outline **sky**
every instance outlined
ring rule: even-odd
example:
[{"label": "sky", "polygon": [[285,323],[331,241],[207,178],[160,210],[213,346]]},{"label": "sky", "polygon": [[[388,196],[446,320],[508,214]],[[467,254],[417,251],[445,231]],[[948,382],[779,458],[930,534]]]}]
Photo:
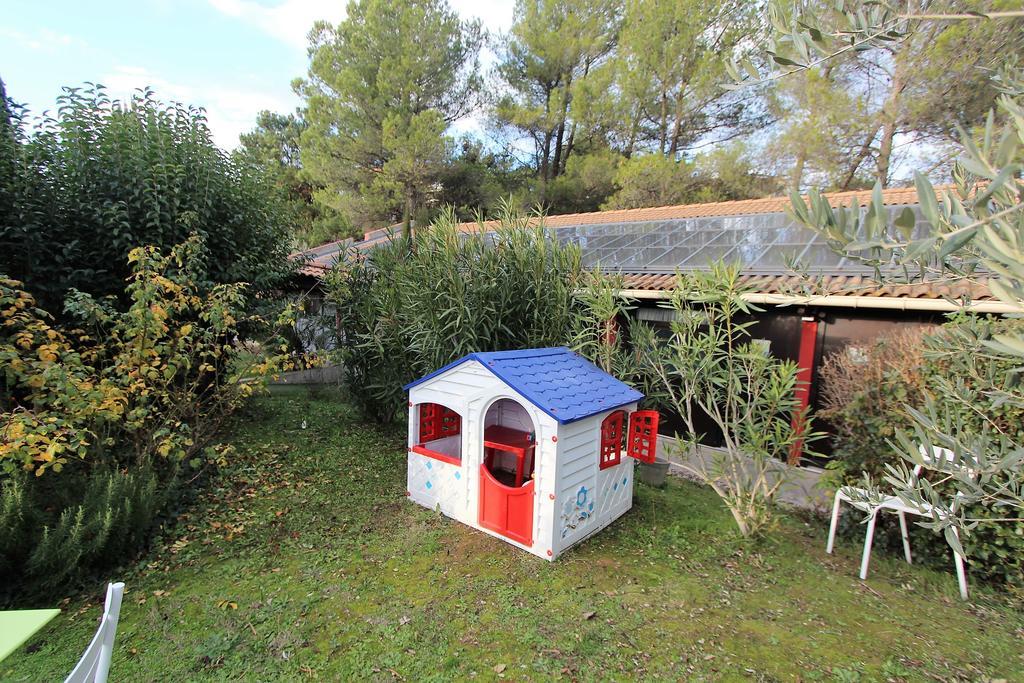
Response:
[{"label": "sky", "polygon": [[[345,17],[345,0],[109,0],[7,0],[0,30],[0,74],[12,99],[27,105],[34,115],[53,107],[62,87],[92,82],[102,83],[113,97],[125,98],[135,89],[150,85],[160,99],[205,107],[215,143],[226,149],[237,147],[239,134],[253,129],[259,110],[292,111],[301,103],[289,86],[295,77],[305,76],[307,64],[306,36],[314,21],[321,19],[336,23]],[[450,5],[465,18],[479,18],[490,32],[506,31],[511,25],[514,0],[449,0]],[[476,118],[455,123],[457,128],[467,132],[479,126]]]}]

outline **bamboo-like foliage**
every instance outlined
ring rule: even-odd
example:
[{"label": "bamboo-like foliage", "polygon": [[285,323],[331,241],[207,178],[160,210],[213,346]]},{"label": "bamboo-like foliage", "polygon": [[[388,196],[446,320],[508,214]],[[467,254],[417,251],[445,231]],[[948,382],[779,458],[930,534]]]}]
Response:
[{"label": "bamboo-like foliage", "polygon": [[392,419],[402,402],[402,385],[471,352],[564,345],[571,343],[578,316],[588,313],[573,295],[585,283],[578,246],[562,245],[545,232],[537,217],[525,217],[505,208],[494,232],[460,230],[454,214],[448,211],[429,228],[416,231],[410,240],[399,236],[338,268],[327,280],[342,332],[338,352],[346,372],[346,384],[354,400],[371,416],[384,421]]}]

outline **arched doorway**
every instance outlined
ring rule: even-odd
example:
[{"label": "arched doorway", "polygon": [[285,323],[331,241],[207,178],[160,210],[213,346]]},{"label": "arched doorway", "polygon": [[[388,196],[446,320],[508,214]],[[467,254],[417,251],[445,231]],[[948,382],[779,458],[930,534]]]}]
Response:
[{"label": "arched doorway", "polygon": [[534,480],[536,445],[536,428],[527,410],[515,400],[502,398],[491,404],[485,413],[483,447],[480,477],[479,521],[481,526],[528,546],[532,545],[533,528]]}]

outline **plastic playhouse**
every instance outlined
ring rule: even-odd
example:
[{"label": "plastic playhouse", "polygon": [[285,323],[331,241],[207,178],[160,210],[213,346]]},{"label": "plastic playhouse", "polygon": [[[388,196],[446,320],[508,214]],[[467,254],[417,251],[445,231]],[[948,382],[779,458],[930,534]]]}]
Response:
[{"label": "plastic playhouse", "polygon": [[611,523],[632,507],[634,458],[651,463],[656,453],[658,413],[636,410],[641,394],[572,351],[562,347],[471,354],[409,384],[408,496],[414,501],[548,560],[552,558]]}]

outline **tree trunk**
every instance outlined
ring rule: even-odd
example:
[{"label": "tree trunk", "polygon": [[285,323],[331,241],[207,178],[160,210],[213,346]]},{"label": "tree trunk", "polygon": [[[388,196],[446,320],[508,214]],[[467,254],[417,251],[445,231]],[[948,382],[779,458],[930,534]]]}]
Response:
[{"label": "tree trunk", "polygon": [[882,128],[882,136],[880,142],[876,173],[877,180],[882,183],[882,187],[888,187],[891,159],[894,139],[897,123],[894,118],[888,118]]},{"label": "tree trunk", "polygon": [[545,91],[545,110],[543,140],[540,151],[541,157],[539,165],[540,186],[539,197],[539,203],[543,205],[545,201],[547,184],[550,178],[551,145],[552,141],[552,129],[547,125],[550,121],[551,109],[551,97],[555,84],[553,83],[546,83],[544,87]]},{"label": "tree trunk", "polygon": [[[570,127],[570,131],[562,158],[560,173],[565,173],[567,162],[572,152],[574,146],[575,136],[577,129],[577,122],[575,119]],[[582,77],[584,80],[588,77],[591,64],[591,60],[589,56],[585,60]]]},{"label": "tree trunk", "polygon": [[848,190],[854,179],[857,171],[870,153],[871,149],[871,145],[878,133],[880,125],[876,123],[866,138],[859,152],[852,162],[844,179],[839,188],[842,191]]},{"label": "tree trunk", "polygon": [[556,129],[554,150],[551,165],[551,178],[553,179],[559,175],[562,162],[562,151],[565,128],[565,120],[563,119],[558,125]]},{"label": "tree trunk", "polygon": [[552,165],[552,178],[557,177],[561,172],[564,162],[563,146],[565,130],[570,100],[570,91],[572,80],[571,72],[566,75],[563,94],[560,109],[560,116],[556,136],[554,154]]},{"label": "tree trunk", "polygon": [[899,101],[906,86],[906,82],[898,67],[893,76],[888,97],[877,117],[871,133],[865,142],[841,189],[848,189],[857,170],[867,157],[870,152],[870,145],[881,130],[881,137],[876,165],[876,178],[886,187],[890,169],[893,141],[899,122],[898,107]]},{"label": "tree trunk", "polygon": [[683,115],[684,95],[685,86],[680,91],[676,104],[669,154],[675,158],[679,145],[679,139],[681,135],[681,127]]},{"label": "tree trunk", "polygon": [[792,186],[796,191],[800,190],[804,168],[806,161],[806,152],[802,148],[797,155],[792,173],[790,182]]},{"label": "tree trunk", "polygon": [[659,124],[659,152],[665,155],[667,140],[667,127],[668,103],[667,94],[663,91],[661,94],[661,108]]},{"label": "tree trunk", "polygon": [[412,232],[412,218],[414,207],[413,193],[411,188],[407,188],[404,210],[402,231],[403,237],[407,242],[411,244]]},{"label": "tree trunk", "polygon": [[565,151],[562,158],[561,168],[560,173],[565,173],[567,161],[572,152],[574,144],[574,140],[577,127],[577,123],[574,121],[571,126],[570,131],[565,148]]},{"label": "tree trunk", "polygon": [[888,186],[894,138],[900,122],[899,103],[907,84],[900,63],[897,63],[890,86],[890,94],[881,112],[882,120],[882,132],[877,163],[876,174],[883,187]]},{"label": "tree trunk", "polygon": [[540,203],[543,204],[546,197],[546,189],[549,178],[549,172],[552,136],[551,130],[544,131],[541,153],[540,176],[541,180],[539,198]]},{"label": "tree trunk", "polygon": [[639,112],[637,114],[631,117],[629,134],[625,150],[624,151],[624,157],[629,160],[633,154],[636,141],[639,131]]}]

